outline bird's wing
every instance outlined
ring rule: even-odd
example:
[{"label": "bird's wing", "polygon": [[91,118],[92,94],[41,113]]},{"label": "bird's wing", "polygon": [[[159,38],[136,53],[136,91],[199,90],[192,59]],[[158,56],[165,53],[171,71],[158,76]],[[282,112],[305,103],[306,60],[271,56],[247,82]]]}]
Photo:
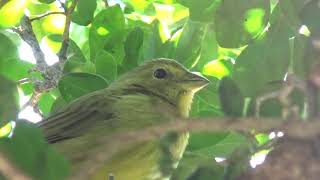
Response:
[{"label": "bird's wing", "polygon": [[114,114],[112,113],[112,109],[111,104],[118,98],[110,95],[103,94],[99,91],[81,97],[47,118],[42,121],[38,124],[43,131],[49,143],[54,143],[66,139],[73,138],[77,137],[84,133],[99,122],[104,121],[108,121],[113,118]]}]

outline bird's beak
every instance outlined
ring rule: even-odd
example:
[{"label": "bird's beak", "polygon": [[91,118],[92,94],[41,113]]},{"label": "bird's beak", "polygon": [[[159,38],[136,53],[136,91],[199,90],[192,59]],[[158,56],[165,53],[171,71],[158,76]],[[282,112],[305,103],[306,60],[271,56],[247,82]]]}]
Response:
[{"label": "bird's beak", "polygon": [[194,91],[198,91],[199,90],[210,83],[210,81],[199,73],[195,72],[188,72],[183,78],[181,82],[186,89]]}]

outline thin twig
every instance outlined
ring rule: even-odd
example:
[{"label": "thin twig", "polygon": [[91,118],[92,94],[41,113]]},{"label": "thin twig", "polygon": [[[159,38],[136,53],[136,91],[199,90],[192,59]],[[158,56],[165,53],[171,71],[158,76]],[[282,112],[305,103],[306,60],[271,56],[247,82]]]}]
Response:
[{"label": "thin twig", "polygon": [[77,4],[78,0],[73,0],[71,6],[67,9],[66,16],[65,26],[64,30],[63,37],[62,45],[58,54],[60,62],[63,63],[66,61],[67,57],[67,52],[69,44],[69,35],[71,20],[71,16]]},{"label": "thin twig", "polygon": [[4,176],[6,179],[15,180],[30,180],[33,179],[29,177],[25,174],[19,169],[8,159],[6,157],[1,151],[0,154],[0,174]]},{"label": "thin twig", "polygon": [[39,20],[50,15],[59,14],[63,14],[63,15],[66,13],[62,12],[49,12],[45,13],[41,15],[31,18],[30,19],[31,22],[37,20]]}]

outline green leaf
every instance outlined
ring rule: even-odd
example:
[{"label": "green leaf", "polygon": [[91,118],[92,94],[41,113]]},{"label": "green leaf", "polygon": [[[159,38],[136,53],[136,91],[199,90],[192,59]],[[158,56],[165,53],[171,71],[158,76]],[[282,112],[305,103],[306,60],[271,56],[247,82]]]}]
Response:
[{"label": "green leaf", "polygon": [[227,116],[241,117],[243,113],[244,103],[244,98],[236,84],[232,79],[228,77],[224,77],[220,82],[219,89],[219,93],[221,106],[224,113]]},{"label": "green leaf", "polygon": [[214,161],[212,157],[210,158],[201,156],[188,152],[186,152],[183,156],[179,163],[178,168],[174,171],[172,177],[169,179],[176,180],[210,180],[214,177],[215,180],[221,180],[223,179],[224,171],[224,167],[215,162]]},{"label": "green leaf", "polygon": [[67,60],[63,68],[63,72],[64,74],[78,72],[95,73],[96,71],[95,66],[91,61],[83,62],[83,59],[78,57],[77,55],[73,55]]},{"label": "green leaf", "polygon": [[147,60],[149,60],[157,58],[165,58],[169,57],[170,42],[162,42],[160,35],[160,22],[157,20],[156,20],[150,25],[150,29],[149,27],[148,31],[145,31],[145,35],[142,48],[142,55],[140,59],[139,58],[139,63],[141,63]]},{"label": "green leaf", "polygon": [[97,4],[96,0],[89,0],[91,1],[85,0],[79,0],[76,7],[74,12],[72,13],[71,20],[76,23],[80,25],[86,26],[91,23],[95,11],[97,6]]},{"label": "green leaf", "polygon": [[282,80],[284,76],[288,69],[289,63],[290,52],[289,45],[289,41],[287,37],[281,32],[276,32],[270,31],[265,38],[261,40],[251,44],[245,49],[242,52],[237,59],[235,64],[233,78],[236,83],[240,89],[242,94],[247,97],[253,97],[260,93],[263,87],[268,83],[273,81]]},{"label": "green leaf", "polygon": [[64,179],[67,177],[69,164],[67,162],[63,157],[63,156],[54,151],[51,147],[49,147],[42,135],[40,129],[35,125],[29,122],[22,120],[17,120],[13,135],[11,138],[4,138],[0,139],[0,146],[1,152],[5,154],[14,164],[26,174],[34,179],[48,179],[46,180]]},{"label": "green leaf", "polygon": [[228,59],[217,59],[210,62],[204,66],[202,66],[203,68],[202,73],[205,75],[216,77],[216,78],[221,79],[226,76],[231,76],[232,72],[233,65],[230,58]]},{"label": "green leaf", "polygon": [[38,102],[38,106],[43,114],[46,116],[51,112],[52,106],[54,102],[56,99],[56,93],[55,93],[51,91],[51,92],[42,93]]},{"label": "green leaf", "polygon": [[245,137],[238,133],[235,133],[231,132],[229,133],[193,133],[190,138],[189,141],[189,145],[187,148],[187,150],[195,154],[206,157],[210,158],[219,157],[226,157],[230,155],[235,149],[247,143]]},{"label": "green leaf", "polygon": [[209,76],[210,84],[205,87],[199,92],[196,93],[193,101],[191,110],[190,115],[193,117],[216,117],[216,116],[220,117],[224,114],[223,113],[220,108],[220,104],[218,90],[217,88],[218,80],[214,78],[210,77]]},{"label": "green leaf", "polygon": [[1,83],[0,90],[0,127],[1,127],[11,120],[15,120],[17,116],[19,108],[18,103],[18,94],[16,84],[13,82],[0,75],[0,85]]},{"label": "green leaf", "polygon": [[53,113],[56,112],[60,109],[66,105],[67,105],[67,103],[62,96],[59,96],[54,102],[51,107],[51,111],[49,112]]},{"label": "green leaf", "polygon": [[320,34],[320,24],[319,20],[320,16],[320,8],[318,3],[320,2],[314,0],[312,1],[310,1],[306,4],[305,5],[300,14],[301,20],[302,18],[302,23],[306,25],[309,29],[311,33],[317,36],[319,36]]},{"label": "green leaf", "polygon": [[141,48],[143,44],[144,34],[143,30],[141,28],[137,27],[133,29],[128,35],[124,45],[125,51],[125,58],[123,62],[122,67],[127,70],[132,69],[132,68],[137,66]]},{"label": "green leaf", "polygon": [[219,8],[222,1],[223,0],[178,0],[179,3],[189,8],[190,19],[194,21],[207,22],[209,22],[213,20],[216,9]]},{"label": "green leaf", "polygon": [[38,0],[39,2],[49,4],[55,1],[56,0]]},{"label": "green leaf", "polygon": [[[17,0],[12,0],[8,2],[4,5],[4,6],[0,8],[0,27],[3,27],[8,28],[13,26],[19,23],[20,21],[20,20],[24,14],[25,9],[28,7],[30,0],[23,0],[25,1]],[[0,42],[2,42],[1,40]]]},{"label": "green leaf", "polygon": [[150,0],[123,0],[124,4],[125,2],[126,8],[129,8],[136,12],[141,13],[148,15],[153,15],[155,12],[154,7],[153,9],[152,2],[154,0],[148,1]]},{"label": "green leaf", "polygon": [[93,20],[89,35],[90,51],[91,61],[93,61],[100,52],[100,51],[105,50],[112,54],[114,56],[118,63],[121,63],[124,56],[124,50],[123,45],[124,35],[125,29],[124,16],[121,9],[119,5],[108,7],[108,8],[98,13]]},{"label": "green leaf", "polygon": [[177,46],[174,58],[175,59],[184,65],[188,68],[192,67],[199,57],[200,56],[202,41],[203,43],[206,27],[207,25],[203,23],[191,21],[189,20],[185,25]]},{"label": "green leaf", "polygon": [[101,51],[96,57],[95,62],[96,72],[99,76],[100,75],[106,79],[108,83],[109,84],[116,79],[117,75],[117,63],[113,56],[109,53],[104,51]]},{"label": "green leaf", "polygon": [[75,41],[71,40],[69,42],[68,52],[68,56],[74,57],[77,58],[77,61],[82,62],[86,62],[87,60],[84,55],[82,51]]},{"label": "green leaf", "polygon": [[105,79],[104,79],[100,76],[94,74],[86,73],[70,73],[65,75],[59,80],[58,87],[61,94],[64,99],[68,102],[69,102],[81,96],[94,91],[101,89],[106,88],[108,84]]},{"label": "green leaf", "polygon": [[202,40],[201,45],[200,57],[199,58],[194,65],[196,67],[192,68],[195,69],[197,71],[202,71],[204,66],[209,62],[213,60],[214,59],[218,58],[218,43],[217,43],[213,25],[207,25],[205,31],[205,33]]},{"label": "green leaf", "polygon": [[5,59],[16,58],[18,57],[18,53],[16,45],[5,35],[1,33],[0,34],[0,63]]},{"label": "green leaf", "polygon": [[270,13],[270,2],[263,0],[236,0],[238,1],[230,0],[224,0],[220,7],[218,8],[214,18],[217,38],[220,46],[228,48],[236,48],[248,44],[251,40],[256,38],[264,29],[269,19]]},{"label": "green leaf", "polygon": [[292,41],[293,45],[292,67],[293,73],[298,76],[302,79],[306,79],[309,78],[309,74],[311,71],[313,66],[316,62],[316,58],[315,53],[312,48],[312,43],[310,38],[302,35],[298,35],[300,36],[296,36]]},{"label": "green leaf", "polygon": [[28,71],[33,67],[34,67],[34,65],[28,62],[19,60],[19,59],[12,58],[10,59],[4,59],[0,60],[0,74],[11,80],[16,81],[21,80],[21,79],[30,77],[30,75]]}]

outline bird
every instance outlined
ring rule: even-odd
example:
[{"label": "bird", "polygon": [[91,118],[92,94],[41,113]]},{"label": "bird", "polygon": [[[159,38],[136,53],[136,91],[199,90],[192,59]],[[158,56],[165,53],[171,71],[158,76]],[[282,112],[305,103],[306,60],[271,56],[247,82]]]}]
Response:
[{"label": "bird", "polygon": [[[162,58],[157,58],[144,63],[123,74],[106,88],[89,93],[78,98],[62,108],[53,113],[38,124],[42,130],[46,139],[50,143],[71,162],[71,175],[75,174],[80,170],[81,164],[85,162],[93,156],[90,152],[90,148],[98,148],[97,139],[102,136],[110,136],[116,133],[126,132],[132,130],[142,130],[147,127],[154,126],[180,119],[184,119],[188,118],[194,94],[208,84],[210,81],[199,73],[192,72],[176,61],[172,59]],[[112,173],[116,180],[156,180],[169,179],[171,174],[178,164],[188,143],[189,132],[169,132],[160,139],[156,139],[141,143],[131,145],[124,150],[118,152],[93,173],[89,175],[89,179],[101,180],[105,180],[109,173]]]}]

